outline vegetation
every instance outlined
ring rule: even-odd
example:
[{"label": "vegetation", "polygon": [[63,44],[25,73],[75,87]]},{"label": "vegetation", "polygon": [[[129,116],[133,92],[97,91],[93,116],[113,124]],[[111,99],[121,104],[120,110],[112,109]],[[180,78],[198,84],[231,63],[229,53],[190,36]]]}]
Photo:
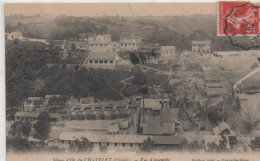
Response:
[{"label": "vegetation", "polygon": [[140,150],[143,152],[149,153],[153,151],[154,147],[154,141],[149,137],[145,140],[144,140],[141,146]]},{"label": "vegetation", "polygon": [[193,152],[197,152],[203,149],[203,143],[200,143],[196,140],[192,142],[193,143],[187,144],[185,145],[185,149],[188,151]]},{"label": "vegetation", "polygon": [[92,145],[87,138],[83,137],[79,140],[80,139],[77,139],[70,144],[69,146],[69,150],[72,152],[88,152],[92,151],[93,147]]},{"label": "vegetation", "polygon": [[32,124],[29,122],[24,123],[22,122],[16,122],[18,121],[14,122],[11,126],[11,128],[9,132],[9,135],[16,138],[20,138],[18,139],[23,138],[28,139],[29,135],[30,135],[31,131]]},{"label": "vegetation", "polygon": [[6,145],[7,143],[7,150],[11,149],[15,151],[26,151],[30,149],[30,145],[28,139],[29,136],[31,132],[31,128],[32,126],[30,122],[23,123],[21,122],[14,122],[11,126],[9,133],[9,136],[7,136]]},{"label": "vegetation", "polygon": [[38,120],[34,126],[35,134],[35,138],[42,140],[44,140],[48,139],[50,132],[51,129],[50,120],[49,114],[47,112],[43,112],[39,115]]},{"label": "vegetation", "polygon": [[260,137],[256,137],[252,140],[251,139],[250,149],[251,147],[252,151],[260,151]]},{"label": "vegetation", "polygon": [[208,116],[209,120],[216,124],[217,123],[219,123],[221,121],[222,117],[222,113],[217,109],[212,109],[208,112]]}]

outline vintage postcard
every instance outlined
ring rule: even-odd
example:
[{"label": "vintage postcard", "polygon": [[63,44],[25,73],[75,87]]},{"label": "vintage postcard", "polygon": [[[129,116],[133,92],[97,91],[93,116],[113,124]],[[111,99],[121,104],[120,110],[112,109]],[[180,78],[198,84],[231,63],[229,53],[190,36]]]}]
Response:
[{"label": "vintage postcard", "polygon": [[27,3],[4,3],[5,49],[6,121],[6,161],[12,161],[260,161],[260,50],[259,17],[260,3],[245,1],[187,2],[105,2]]}]

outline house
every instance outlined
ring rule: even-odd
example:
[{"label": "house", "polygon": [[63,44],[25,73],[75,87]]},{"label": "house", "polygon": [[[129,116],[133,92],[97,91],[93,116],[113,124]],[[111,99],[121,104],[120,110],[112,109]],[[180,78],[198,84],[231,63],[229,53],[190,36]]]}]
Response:
[{"label": "house", "polygon": [[221,135],[234,136],[235,134],[231,129],[229,125],[225,122],[223,122],[219,123],[215,128],[214,126],[213,131],[214,135]]},{"label": "house", "polygon": [[184,139],[178,136],[160,136],[138,135],[117,135],[101,134],[97,134],[82,132],[61,132],[61,133],[57,140],[51,140],[47,142],[48,147],[49,146],[58,146],[60,147],[69,148],[69,145],[75,141],[76,139],[80,139],[83,137],[87,138],[93,147],[93,151],[99,150],[100,145],[101,146],[106,146],[108,150],[122,150],[137,151],[141,146],[144,140],[147,140],[148,136],[149,137],[154,141],[155,146],[155,150],[177,149],[181,148],[184,142]]},{"label": "house", "polygon": [[224,96],[228,94],[228,92],[226,88],[221,84],[208,83],[206,89],[206,95],[209,97],[215,97]]},{"label": "house", "polygon": [[94,102],[94,97],[88,97],[86,98],[80,98],[79,103],[82,104],[93,104]]},{"label": "house", "polygon": [[34,111],[38,108],[40,108],[43,104],[43,98],[41,97],[28,97],[24,102],[23,107],[23,111],[29,111],[27,112]]},{"label": "house", "polygon": [[192,41],[192,52],[195,53],[210,53],[210,49],[211,41]]},{"label": "house", "polygon": [[141,101],[141,111],[143,111],[145,115],[160,115],[162,107],[161,102],[161,100],[159,99],[144,99],[144,108],[143,105],[143,101]]},{"label": "house", "polygon": [[109,34],[105,34],[101,35],[97,35],[96,37],[96,41],[104,41],[111,42],[111,35]]},{"label": "house", "polygon": [[96,36],[96,34],[94,33],[79,33],[78,36],[78,40],[82,40],[87,41],[89,40],[90,37],[90,39]]},{"label": "house", "polygon": [[113,51],[114,44],[111,42],[105,41],[89,40],[88,43],[88,47],[89,51],[94,52],[104,52]]},{"label": "house", "polygon": [[[23,121],[21,122],[30,121],[37,121],[40,114],[39,112],[16,112],[15,116],[14,114],[15,120],[16,121]],[[49,113],[50,121],[55,122],[57,122],[61,120],[61,116],[57,113]]]},{"label": "house", "polygon": [[161,58],[178,58],[178,56],[176,54],[176,50],[175,46],[161,46],[160,48],[160,52]]},{"label": "house", "polygon": [[15,32],[8,33],[6,36],[7,39],[12,41],[16,39],[21,40],[23,39],[23,33],[19,31],[13,31]]},{"label": "house", "polygon": [[69,50],[73,50],[74,46],[76,48],[74,49],[88,50],[89,46],[87,41],[81,40],[69,40],[65,42],[66,44],[66,48]]},{"label": "house", "polygon": [[85,59],[85,64],[86,64],[91,68],[96,68],[111,69],[115,69],[117,58],[118,60],[118,56],[117,53],[113,52],[90,52],[88,56],[86,60]]},{"label": "house", "polygon": [[138,47],[142,45],[142,39],[138,38],[121,38],[119,41],[119,47],[120,51],[134,51],[138,49]]}]

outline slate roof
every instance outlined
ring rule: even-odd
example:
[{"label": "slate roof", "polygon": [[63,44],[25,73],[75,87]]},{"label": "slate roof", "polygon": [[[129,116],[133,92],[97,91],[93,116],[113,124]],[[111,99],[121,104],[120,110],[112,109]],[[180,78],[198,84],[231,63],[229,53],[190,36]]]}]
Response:
[{"label": "slate roof", "polygon": [[[41,114],[38,112],[15,112],[17,113],[13,116],[18,117],[37,117]],[[60,115],[57,113],[49,113],[50,118],[60,118]]]},{"label": "slate roof", "polygon": [[174,46],[161,46],[161,50],[175,50],[177,48]]},{"label": "slate roof", "polygon": [[119,43],[138,43],[141,41],[138,39],[121,39],[120,38]]},{"label": "slate roof", "polygon": [[113,52],[93,52],[89,53],[89,54],[87,59],[90,60],[115,60],[117,56],[117,53]]},{"label": "slate roof", "polygon": [[184,138],[177,136],[152,136],[152,140],[153,140],[155,144],[162,144],[166,145],[164,144],[170,145],[183,144],[184,142]]},{"label": "slate roof", "polygon": [[175,130],[175,124],[171,122],[165,122],[160,126],[155,126],[152,124],[147,125],[149,126],[143,127],[143,134],[148,135],[164,135],[162,134],[170,135],[174,134]]},{"label": "slate roof", "polygon": [[31,101],[38,100],[42,99],[42,97],[28,97],[27,100],[33,100]]},{"label": "slate roof", "polygon": [[[161,108],[160,99],[144,99],[144,102],[145,108],[151,108],[153,110],[161,110]],[[141,108],[143,108],[143,103],[141,103]]]},{"label": "slate roof", "polygon": [[192,44],[210,44],[212,42],[210,41],[192,41]]},{"label": "slate roof", "polygon": [[95,134],[83,132],[61,132],[60,137],[59,135],[59,140],[74,140],[79,139],[84,136],[85,137],[91,142],[96,143],[137,143],[141,143],[149,137],[156,143],[154,144],[165,144],[172,145],[179,144],[183,144],[184,140],[184,139],[178,136],[159,136],[139,135],[121,135]]},{"label": "slate roof", "polygon": [[227,95],[228,93],[227,89],[222,85],[220,84],[207,84],[207,86],[206,91],[208,96],[212,96],[223,95]]},{"label": "slate roof", "polygon": [[92,45],[93,44],[109,44],[109,42],[105,41],[101,41],[91,40],[87,42],[89,43],[88,44]]}]

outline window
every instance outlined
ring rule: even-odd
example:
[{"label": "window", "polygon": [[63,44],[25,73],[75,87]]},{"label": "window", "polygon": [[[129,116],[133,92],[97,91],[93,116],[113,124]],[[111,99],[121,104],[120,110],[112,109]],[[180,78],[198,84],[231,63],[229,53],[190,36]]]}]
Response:
[{"label": "window", "polygon": [[98,62],[96,59],[95,61],[96,65]]},{"label": "window", "polygon": [[124,45],[127,46],[127,44]]},{"label": "window", "polygon": [[130,143],[130,147],[133,147],[133,145],[134,144]]},{"label": "window", "polygon": [[107,143],[107,146],[109,146],[109,143]]},{"label": "window", "polygon": [[123,44],[120,45],[123,46]]},{"label": "window", "polygon": [[138,147],[141,147],[141,144],[138,144]]},{"label": "window", "polygon": [[92,59],[91,61],[90,59],[89,63],[93,63]]},{"label": "window", "polygon": [[20,119],[20,117],[17,117],[17,119]]},{"label": "window", "polygon": [[100,60],[99,63],[103,63],[103,60]]},{"label": "window", "polygon": [[122,143],[122,146],[125,147],[125,143]]},{"label": "window", "polygon": [[99,143],[99,146],[101,146],[101,143]]},{"label": "window", "polygon": [[112,61],[108,61],[112,64],[114,62]]},{"label": "window", "polygon": [[105,59],[104,63],[108,63],[107,59],[106,61]]},{"label": "window", "polygon": [[115,147],[117,147],[117,143],[115,143]]},{"label": "window", "polygon": [[82,48],[82,46],[79,47]]},{"label": "window", "polygon": [[64,140],[61,140],[61,143],[64,143]]},{"label": "window", "polygon": [[132,45],[135,46],[135,44]]}]

